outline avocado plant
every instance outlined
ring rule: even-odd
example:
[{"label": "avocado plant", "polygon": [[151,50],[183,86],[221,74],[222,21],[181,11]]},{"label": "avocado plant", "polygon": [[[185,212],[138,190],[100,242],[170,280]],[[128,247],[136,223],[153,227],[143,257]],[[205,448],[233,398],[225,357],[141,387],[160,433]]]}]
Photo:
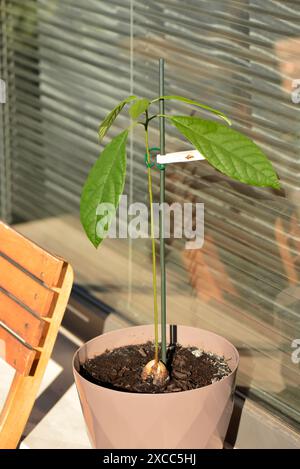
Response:
[{"label": "avocado plant", "polygon": [[[91,169],[84,185],[81,197],[80,210],[81,223],[89,239],[97,249],[109,229],[109,219],[97,210],[100,204],[109,204],[115,212],[124,189],[126,174],[126,146],[130,130],[138,124],[144,128],[150,214],[150,227],[152,250],[153,295],[154,331],[154,343],[155,347],[154,358],[145,367],[142,374],[142,379],[152,379],[154,384],[158,384],[167,379],[169,373],[159,355],[158,318],[156,254],[155,250],[153,196],[152,187],[151,161],[149,141],[149,128],[156,119],[163,118],[175,127],[205,158],[212,167],[229,177],[249,185],[279,189],[280,185],[277,175],[270,162],[263,152],[251,139],[237,131],[232,129],[230,120],[220,111],[198,102],[181,96],[171,96],[167,95],[157,97],[151,100],[134,96],[129,96],[118,104],[106,117],[99,127],[99,137],[101,142],[119,114],[127,107],[132,121],[130,126],[110,140]],[[216,116],[224,123],[193,116],[159,114],[151,111],[158,102],[164,100],[171,100],[180,101]]]}]

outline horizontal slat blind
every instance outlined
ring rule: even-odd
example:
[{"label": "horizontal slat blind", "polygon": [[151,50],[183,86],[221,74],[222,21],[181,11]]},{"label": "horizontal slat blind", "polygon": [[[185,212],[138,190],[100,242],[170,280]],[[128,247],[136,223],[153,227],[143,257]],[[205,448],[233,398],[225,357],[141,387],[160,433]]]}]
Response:
[{"label": "horizontal slat blind", "polygon": [[[180,288],[186,288],[186,296],[190,295],[189,284],[203,306],[194,307],[197,314],[192,321],[200,326],[212,328],[232,338],[240,347],[242,359],[240,383],[248,388],[250,382],[254,393],[293,418],[300,420],[300,402],[297,387],[300,380],[299,365],[292,362],[292,341],[300,337],[300,261],[299,252],[300,229],[299,152],[300,108],[291,101],[291,83],[296,77],[289,63],[298,63],[294,68],[299,70],[300,26],[300,4],[296,2],[243,0],[239,1],[200,1],[181,2],[175,1],[136,2],[134,19],[134,93],[150,96],[157,94],[157,56],[164,56],[167,62],[167,94],[179,94],[196,98],[205,103],[219,108],[233,119],[234,127],[252,137],[268,154],[281,178],[285,193],[277,194],[273,191],[246,187],[240,184],[231,182],[203,164],[175,165],[167,167],[168,202],[205,202],[205,242],[202,251],[184,251],[184,242],[174,239],[168,242],[168,272]],[[174,128],[168,128],[167,151],[189,148],[185,143],[179,143]],[[134,177],[133,187],[142,187],[141,176],[144,170],[142,161]],[[172,112],[192,112],[188,107],[173,103]],[[177,306],[183,321],[187,314],[185,301]],[[178,313],[169,309],[169,317]],[[153,134],[153,141],[157,144],[158,136]],[[136,153],[142,152],[142,144]],[[298,54],[294,49],[298,43]]]},{"label": "horizontal slat blind", "polygon": [[110,2],[108,6],[105,2],[91,1],[83,2],[32,0],[24,2],[13,0],[6,3],[11,18],[8,36],[11,46],[10,72],[15,77],[15,88],[12,92],[15,104],[15,121],[17,137],[13,142],[14,185],[14,213],[22,218],[41,217],[78,209],[80,188],[90,166],[99,152],[96,130],[99,122],[112,107],[129,92],[129,68],[128,53],[122,50],[122,40],[129,35],[129,2]]},{"label": "horizontal slat blind", "polygon": [[[13,137],[9,146],[13,167],[13,209],[15,217],[27,220],[74,211],[77,215],[82,182],[99,151],[96,132],[98,123],[117,102],[130,93],[152,97],[157,95],[157,59],[161,56],[166,58],[166,93],[186,95],[218,108],[230,116],[235,128],[249,135],[267,152],[280,176],[285,193],[247,187],[227,179],[208,167],[206,163],[168,166],[167,171],[167,197],[169,202],[205,202],[205,244],[201,251],[184,251],[184,240],[168,240],[168,273],[182,301],[171,302],[174,308],[168,312],[170,319],[213,329],[234,341],[241,350],[240,386],[251,387],[252,392],[293,419],[300,421],[299,366],[292,361],[292,341],[300,337],[299,247],[300,243],[299,141],[300,131],[300,106],[291,101],[291,81],[300,77],[299,63],[300,31],[300,5],[298,1],[280,0],[188,0],[107,1],[89,0],[65,0],[61,2],[45,0],[7,0],[1,3],[1,11],[10,16],[5,34],[9,49],[10,105]],[[135,132],[126,190],[134,201],[147,201],[143,140],[141,132]],[[149,259],[149,242],[137,241],[131,244],[129,278],[131,291],[129,312],[136,321],[139,312],[151,319],[151,295],[142,301],[132,272],[143,259]],[[189,148],[187,144],[179,140],[174,128],[168,127],[167,151]],[[166,103],[167,112],[196,112],[182,104]],[[121,115],[111,135],[120,131],[129,121]],[[151,130],[151,145],[157,146],[158,130]],[[158,193],[158,174],[154,172],[156,197]]]}]

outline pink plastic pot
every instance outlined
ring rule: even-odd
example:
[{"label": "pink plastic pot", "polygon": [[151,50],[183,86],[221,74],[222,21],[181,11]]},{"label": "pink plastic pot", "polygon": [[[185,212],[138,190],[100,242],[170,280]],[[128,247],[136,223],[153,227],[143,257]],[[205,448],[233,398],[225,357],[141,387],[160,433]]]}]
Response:
[{"label": "pink plastic pot", "polygon": [[239,358],[236,348],[224,338],[208,331],[186,326],[178,326],[178,342],[185,346],[194,346],[230,358],[229,365],[233,372],[221,381],[199,389],[175,393],[161,394],[145,394],[129,393],[112,390],[91,383],[79,374],[79,364],[109,349],[131,344],[144,343],[153,339],[153,326],[138,326],[106,333],[88,342],[77,351],[74,357],[73,365],[75,380],[90,440],[93,447],[98,448],[110,449],[119,448],[146,449],[222,448],[232,412],[235,381]]}]

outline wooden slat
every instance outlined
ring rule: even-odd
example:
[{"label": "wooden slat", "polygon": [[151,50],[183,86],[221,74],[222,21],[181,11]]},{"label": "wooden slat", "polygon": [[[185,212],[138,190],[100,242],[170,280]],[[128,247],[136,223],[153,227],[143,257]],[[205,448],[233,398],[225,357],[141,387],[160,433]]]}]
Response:
[{"label": "wooden slat", "polygon": [[73,280],[73,273],[72,268],[66,264],[62,273],[63,277],[63,281],[59,295],[55,307],[55,311],[51,320],[45,341],[37,362],[29,376],[23,376],[18,373],[16,373],[9,393],[1,413],[0,414],[0,449],[7,449],[16,448],[23,432],[38,392],[47,365],[49,361],[61,322],[69,297]]},{"label": "wooden slat", "polygon": [[49,316],[52,312],[52,308],[55,298],[55,293],[42,285],[24,272],[20,270],[0,255],[0,287],[10,293],[18,300],[35,312],[45,317]]},{"label": "wooden slat", "polygon": [[58,286],[59,281],[63,265],[63,260],[56,257],[45,251],[21,235],[17,232],[0,221],[0,251],[16,262],[33,275],[45,283],[48,287]]},{"label": "wooden slat", "polygon": [[36,317],[4,293],[0,291],[0,321],[4,323],[5,325],[19,336],[27,343],[33,347],[40,346],[43,337],[43,333],[47,327],[47,323],[40,318]]},{"label": "wooden slat", "polygon": [[10,365],[18,371],[21,375],[25,376],[29,375],[31,369],[34,361],[37,356],[37,352],[33,349],[27,347],[20,341],[16,338],[9,332],[0,325],[0,356]]}]

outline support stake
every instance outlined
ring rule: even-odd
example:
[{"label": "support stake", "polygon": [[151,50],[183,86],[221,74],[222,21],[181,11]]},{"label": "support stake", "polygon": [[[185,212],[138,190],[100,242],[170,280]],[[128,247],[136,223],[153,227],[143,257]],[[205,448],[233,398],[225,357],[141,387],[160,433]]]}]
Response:
[{"label": "support stake", "polygon": [[[167,348],[166,341],[166,276],[165,253],[165,244],[164,221],[165,215],[164,211],[165,195],[165,166],[160,171],[160,257],[161,279],[161,360],[165,365],[167,360],[166,353]],[[165,153],[165,117],[159,117],[160,137],[160,152],[163,156]],[[160,57],[159,64],[159,96],[164,96],[164,59]],[[159,111],[161,115],[164,115],[165,106],[163,98],[159,100]]]}]

